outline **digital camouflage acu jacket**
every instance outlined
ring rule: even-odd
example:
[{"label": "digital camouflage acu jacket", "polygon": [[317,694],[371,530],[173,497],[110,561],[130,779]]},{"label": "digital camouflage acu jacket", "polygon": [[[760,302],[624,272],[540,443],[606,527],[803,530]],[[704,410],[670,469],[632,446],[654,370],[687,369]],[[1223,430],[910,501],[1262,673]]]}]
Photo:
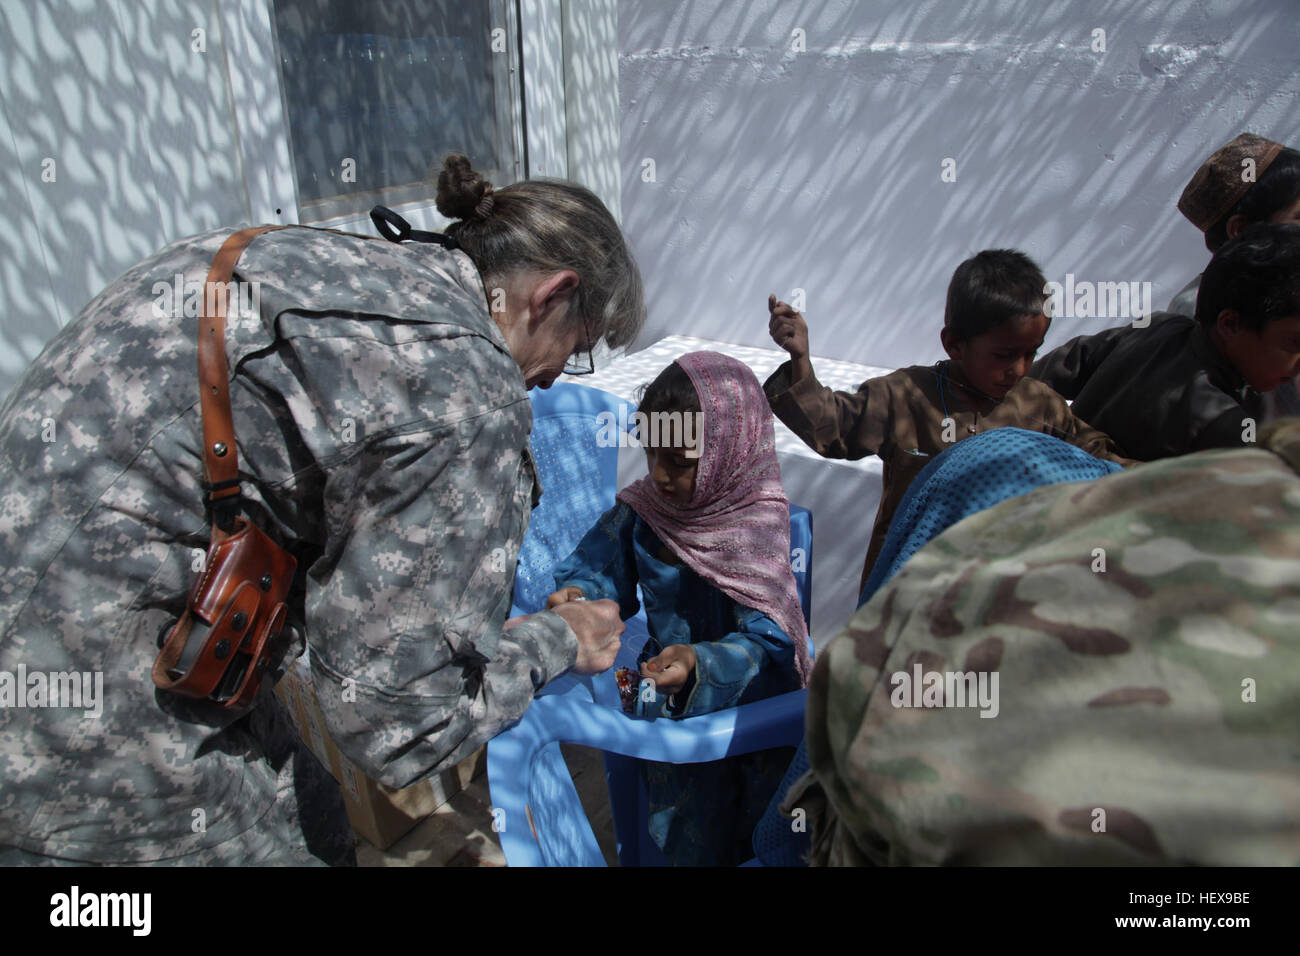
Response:
[{"label": "digital camouflage acu jacket", "polygon": [[[405,787],[467,755],[522,714],[539,686],[574,664],[577,640],[558,615],[541,613],[502,636],[518,549],[529,517],[535,479],[528,450],[531,410],[521,373],[490,314],[480,277],[464,253],[295,228],[260,236],[245,252],[234,275],[249,314],[230,313],[227,336],[232,403],[248,515],[299,558],[290,620],[310,645],[313,680],[331,735],[364,771],[392,787]],[[71,860],[268,862],[301,859],[304,840],[292,806],[296,740],[267,681],[253,714],[241,720],[155,689],[149,677],[160,630],[178,615],[209,535],[200,492],[200,426],[196,369],[197,298],[213,255],[230,229],[173,244],[109,285],[33,364],[0,411],[0,700],[6,674],[82,673],[102,676],[102,715],[67,706],[0,707],[0,845]]]}]

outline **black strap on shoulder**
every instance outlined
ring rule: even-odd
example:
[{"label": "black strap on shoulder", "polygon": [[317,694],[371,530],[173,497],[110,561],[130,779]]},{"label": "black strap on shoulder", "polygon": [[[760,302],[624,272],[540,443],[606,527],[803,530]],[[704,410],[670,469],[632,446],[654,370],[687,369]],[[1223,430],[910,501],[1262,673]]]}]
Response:
[{"label": "black strap on shoulder", "polygon": [[232,488],[239,488],[240,482],[238,478],[212,483],[200,481],[204,494],[204,502],[208,507],[212,521],[223,530],[228,532],[232,530],[242,510],[242,495],[238,493],[227,497],[214,497],[212,493]]},{"label": "black strap on shoulder", "polygon": [[408,240],[417,242],[434,243],[449,249],[457,249],[461,247],[453,236],[442,233],[414,230],[405,219],[387,207],[377,205],[370,211],[370,217],[380,235],[392,242],[399,243]]}]

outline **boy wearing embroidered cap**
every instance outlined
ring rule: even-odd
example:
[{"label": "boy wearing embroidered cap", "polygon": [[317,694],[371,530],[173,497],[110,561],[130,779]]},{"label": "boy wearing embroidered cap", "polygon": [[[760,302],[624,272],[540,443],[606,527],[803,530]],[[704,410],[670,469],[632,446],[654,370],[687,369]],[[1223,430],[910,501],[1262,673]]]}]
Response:
[{"label": "boy wearing embroidered cap", "polygon": [[[1242,133],[1208,158],[1198,169],[1178,200],[1178,211],[1203,233],[1207,249],[1212,253],[1254,222],[1300,222],[1300,152],[1252,133]],[[1199,274],[1173,298],[1167,311],[1189,316],[1194,314],[1197,290],[1201,279]]]},{"label": "boy wearing embroidered cap", "polygon": [[[1209,157],[1197,171],[1179,199],[1178,210],[1204,234],[1206,247],[1213,253],[1250,224],[1257,222],[1300,222],[1300,152],[1252,133],[1243,133]],[[1293,380],[1264,396],[1264,419],[1271,420],[1284,415],[1300,415],[1300,395]],[[1169,312],[1190,316],[1195,313],[1196,295],[1201,279],[1198,275],[1174,297],[1168,308]]]}]

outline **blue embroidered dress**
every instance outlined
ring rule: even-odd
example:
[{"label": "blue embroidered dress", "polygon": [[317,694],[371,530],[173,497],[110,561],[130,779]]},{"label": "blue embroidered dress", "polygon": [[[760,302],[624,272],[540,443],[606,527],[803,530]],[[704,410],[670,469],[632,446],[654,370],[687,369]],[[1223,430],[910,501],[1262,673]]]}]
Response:
[{"label": "blue embroidered dress", "polygon": [[[682,717],[715,711],[798,689],[793,641],[772,619],[758,610],[740,605],[679,560],[627,503],[620,502],[604,516],[555,571],[556,588],[577,586],[587,599],[615,599],[625,620],[638,611],[637,585],[641,586],[650,636],[640,656],[641,663],[660,654],[666,645],[691,643],[696,655],[696,669],[680,692],[645,702],[638,697],[638,715]],[[678,766],[644,761],[650,816],[650,832],[671,862],[683,865],[736,865],[751,856],[750,837],[790,758],[789,748],[739,756],[715,763]]]}]

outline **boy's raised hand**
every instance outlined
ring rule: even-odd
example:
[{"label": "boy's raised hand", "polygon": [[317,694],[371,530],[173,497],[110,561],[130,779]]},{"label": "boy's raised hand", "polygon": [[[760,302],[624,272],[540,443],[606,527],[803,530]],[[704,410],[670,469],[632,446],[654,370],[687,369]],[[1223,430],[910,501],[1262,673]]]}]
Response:
[{"label": "boy's raised hand", "polygon": [[808,357],[809,350],[807,325],[801,315],[788,304],[782,301],[778,301],[774,295],[769,295],[768,307],[770,315],[769,322],[769,334],[777,345],[791,354],[792,358]]},{"label": "boy's raised hand", "polygon": [[769,334],[775,343],[790,354],[792,361],[792,381],[798,381],[812,372],[809,354],[808,328],[803,317],[788,304],[777,300],[774,295],[769,295]]},{"label": "boy's raised hand", "polygon": [[674,644],[666,647],[659,655],[644,662],[640,669],[641,677],[653,680],[659,694],[673,694],[685,685],[687,678],[694,670],[696,665],[696,656],[693,648],[688,644]]}]

